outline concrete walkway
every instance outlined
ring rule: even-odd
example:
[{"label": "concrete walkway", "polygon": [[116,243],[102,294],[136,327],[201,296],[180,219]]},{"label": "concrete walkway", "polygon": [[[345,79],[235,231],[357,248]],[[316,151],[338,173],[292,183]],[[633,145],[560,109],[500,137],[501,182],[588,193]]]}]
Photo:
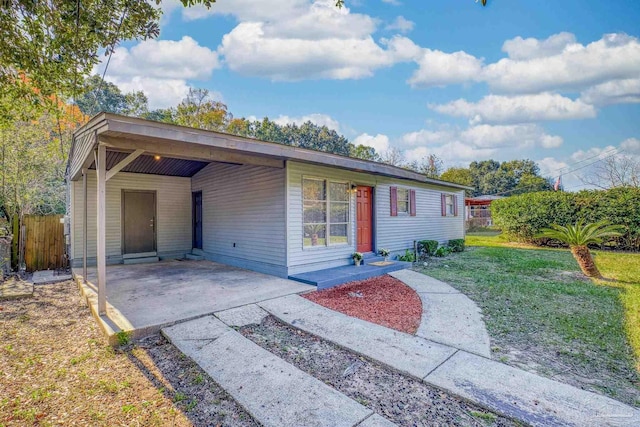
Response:
[{"label": "concrete walkway", "polygon": [[615,400],[520,370],[475,354],[433,342],[421,337],[405,334],[324,308],[297,295],[292,295],[258,303],[260,307],[286,323],[405,373],[497,412],[534,426],[640,426],[640,411]]},{"label": "concrete walkway", "polygon": [[[195,362],[256,419],[264,426],[283,427],[314,426],[359,427],[393,427],[393,423],[375,414],[369,409],[281,359],[247,339],[214,316],[208,316],[162,329],[162,333],[181,351]],[[243,323],[264,315],[259,308],[254,306],[249,309],[243,308],[220,315],[233,323]]]},{"label": "concrete walkway", "polygon": [[389,275],[400,280],[416,291],[421,298],[423,310],[421,322],[415,335],[423,338],[486,357],[491,359],[490,340],[480,309],[473,301],[450,285],[420,273],[407,269],[390,273]]}]

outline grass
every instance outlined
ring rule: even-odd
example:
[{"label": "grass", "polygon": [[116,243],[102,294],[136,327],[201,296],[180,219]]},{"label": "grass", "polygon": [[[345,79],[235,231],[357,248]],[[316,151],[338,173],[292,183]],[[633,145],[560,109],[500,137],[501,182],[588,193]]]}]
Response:
[{"label": "grass", "polygon": [[607,280],[594,283],[581,275],[577,264],[568,250],[542,249],[507,242],[500,235],[483,233],[479,235],[469,235],[467,239],[468,251],[440,260],[431,260],[421,271],[451,284],[466,294],[481,307],[492,342],[494,358],[578,386],[602,393],[640,407],[639,371],[640,345],[640,254],[597,252],[595,260]]}]

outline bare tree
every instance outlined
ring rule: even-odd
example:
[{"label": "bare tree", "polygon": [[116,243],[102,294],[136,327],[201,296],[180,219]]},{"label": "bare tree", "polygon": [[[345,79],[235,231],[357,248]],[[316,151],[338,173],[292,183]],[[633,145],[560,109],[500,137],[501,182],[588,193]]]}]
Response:
[{"label": "bare tree", "polygon": [[381,154],[381,162],[394,166],[403,167],[405,163],[404,153],[400,149],[393,147],[387,150]]},{"label": "bare tree", "polygon": [[605,158],[593,165],[591,169],[585,175],[580,178],[583,183],[605,189],[619,187],[629,187],[640,188],[640,158],[634,156],[624,155],[616,155]]}]

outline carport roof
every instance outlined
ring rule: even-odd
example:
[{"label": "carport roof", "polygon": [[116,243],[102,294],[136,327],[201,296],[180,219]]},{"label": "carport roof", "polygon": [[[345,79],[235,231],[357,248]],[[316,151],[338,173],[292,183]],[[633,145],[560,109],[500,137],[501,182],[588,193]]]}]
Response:
[{"label": "carport roof", "polygon": [[177,176],[192,176],[210,162],[221,162],[239,164],[258,164],[274,167],[284,167],[285,160],[291,160],[414,181],[458,189],[470,189],[465,186],[429,178],[421,174],[401,168],[381,163],[254,139],[218,132],[192,128],[107,113],[100,113],[75,132],[68,167],[68,174],[71,179],[79,179],[82,168],[90,168],[93,164],[93,151],[97,144],[107,145],[107,171],[136,149],[145,152],[126,166],[122,171]]}]

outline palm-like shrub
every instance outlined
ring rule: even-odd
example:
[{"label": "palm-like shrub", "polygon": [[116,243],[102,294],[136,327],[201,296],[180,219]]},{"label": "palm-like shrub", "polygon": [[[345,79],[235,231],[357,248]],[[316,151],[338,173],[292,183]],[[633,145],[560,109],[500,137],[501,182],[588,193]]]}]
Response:
[{"label": "palm-like shrub", "polygon": [[603,221],[585,224],[581,219],[575,225],[571,225],[564,226],[553,224],[549,228],[545,228],[535,237],[543,237],[555,239],[569,245],[572,253],[584,274],[590,277],[602,277],[594,262],[588,247],[589,244],[597,244],[602,243],[605,238],[620,236],[624,227],[617,225],[612,225],[607,221]]}]

